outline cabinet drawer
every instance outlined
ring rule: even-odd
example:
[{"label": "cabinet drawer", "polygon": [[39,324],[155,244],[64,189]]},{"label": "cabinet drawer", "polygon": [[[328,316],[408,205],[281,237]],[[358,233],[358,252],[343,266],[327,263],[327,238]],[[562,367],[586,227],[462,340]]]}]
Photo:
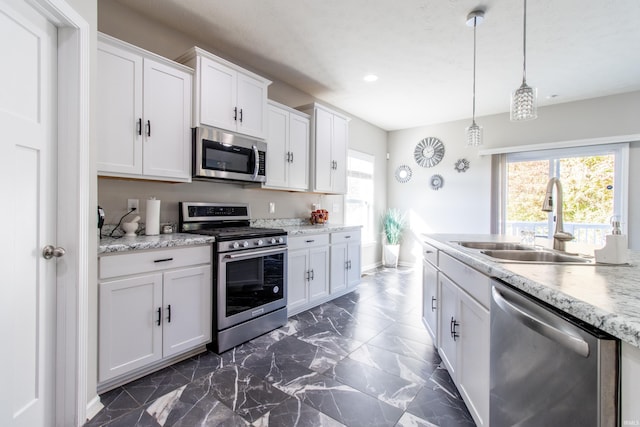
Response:
[{"label": "cabinet drawer", "polygon": [[437,267],[438,265],[438,250],[434,247],[430,245],[425,242],[422,243],[423,258],[427,261],[433,265]]},{"label": "cabinet drawer", "polygon": [[121,276],[150,272],[194,265],[205,264],[211,263],[212,249],[211,245],[204,246],[195,246],[191,247],[141,251],[110,255],[104,255],[99,258],[99,279],[104,279]]},{"label": "cabinet drawer", "polygon": [[304,236],[289,237],[288,244],[288,249],[292,250],[308,248],[317,246],[328,245],[329,243],[329,234],[325,234],[303,235]]},{"label": "cabinet drawer", "polygon": [[473,297],[486,308],[490,308],[490,302],[491,280],[490,278],[443,252],[439,254],[439,269],[457,284],[461,288]]},{"label": "cabinet drawer", "polygon": [[347,243],[355,241],[360,241],[361,237],[361,232],[358,228],[358,230],[347,231],[341,232],[337,232],[331,233],[330,238],[332,244],[345,242]]}]

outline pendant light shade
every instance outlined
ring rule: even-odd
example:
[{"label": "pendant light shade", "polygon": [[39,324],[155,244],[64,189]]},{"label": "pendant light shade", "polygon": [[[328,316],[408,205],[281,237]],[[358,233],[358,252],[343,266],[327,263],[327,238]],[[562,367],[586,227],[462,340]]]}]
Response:
[{"label": "pendant light shade", "polygon": [[523,37],[523,78],[521,86],[512,93],[511,98],[511,113],[510,115],[511,121],[523,121],[537,119],[537,90],[527,85],[526,80],[526,0],[524,0]]},{"label": "pendant light shade", "polygon": [[473,67],[473,85],[472,108],[472,124],[466,128],[467,142],[468,146],[478,146],[482,144],[482,129],[475,121],[475,112],[476,102],[475,98],[476,90],[476,31],[477,25],[481,24],[484,20],[484,11],[480,10],[475,10],[468,14],[466,24],[469,26],[473,26],[474,30]]}]

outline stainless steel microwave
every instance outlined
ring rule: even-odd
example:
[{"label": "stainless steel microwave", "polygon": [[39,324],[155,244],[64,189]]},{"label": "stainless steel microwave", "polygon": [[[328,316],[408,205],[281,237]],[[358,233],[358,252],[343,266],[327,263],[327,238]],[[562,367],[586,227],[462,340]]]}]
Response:
[{"label": "stainless steel microwave", "polygon": [[193,131],[193,160],[192,169],[194,178],[237,181],[266,182],[266,158],[267,144],[262,141],[225,132],[214,128],[196,127]]}]

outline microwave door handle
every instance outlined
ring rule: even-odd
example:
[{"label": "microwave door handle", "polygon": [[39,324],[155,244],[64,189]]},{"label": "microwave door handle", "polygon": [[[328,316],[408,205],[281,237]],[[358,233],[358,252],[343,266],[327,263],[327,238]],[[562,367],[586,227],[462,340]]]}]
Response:
[{"label": "microwave door handle", "polygon": [[254,171],[252,176],[252,180],[256,180],[259,170],[259,152],[256,145],[253,145],[252,150],[253,148],[255,162],[254,163]]}]

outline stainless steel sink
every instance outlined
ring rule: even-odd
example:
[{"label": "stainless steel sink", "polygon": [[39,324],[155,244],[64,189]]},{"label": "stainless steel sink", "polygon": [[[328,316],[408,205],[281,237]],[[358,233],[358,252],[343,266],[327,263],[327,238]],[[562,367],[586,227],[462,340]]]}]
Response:
[{"label": "stainless steel sink", "polygon": [[490,242],[468,241],[461,241],[456,243],[460,244],[459,245],[467,248],[485,250],[514,250],[518,251],[523,250],[532,250],[532,247],[519,244],[520,243],[506,242]]},{"label": "stainless steel sink", "polygon": [[483,250],[482,253],[490,257],[495,258],[499,262],[537,263],[588,264],[592,264],[593,260],[587,259],[577,256],[568,255],[556,252],[545,250]]}]

